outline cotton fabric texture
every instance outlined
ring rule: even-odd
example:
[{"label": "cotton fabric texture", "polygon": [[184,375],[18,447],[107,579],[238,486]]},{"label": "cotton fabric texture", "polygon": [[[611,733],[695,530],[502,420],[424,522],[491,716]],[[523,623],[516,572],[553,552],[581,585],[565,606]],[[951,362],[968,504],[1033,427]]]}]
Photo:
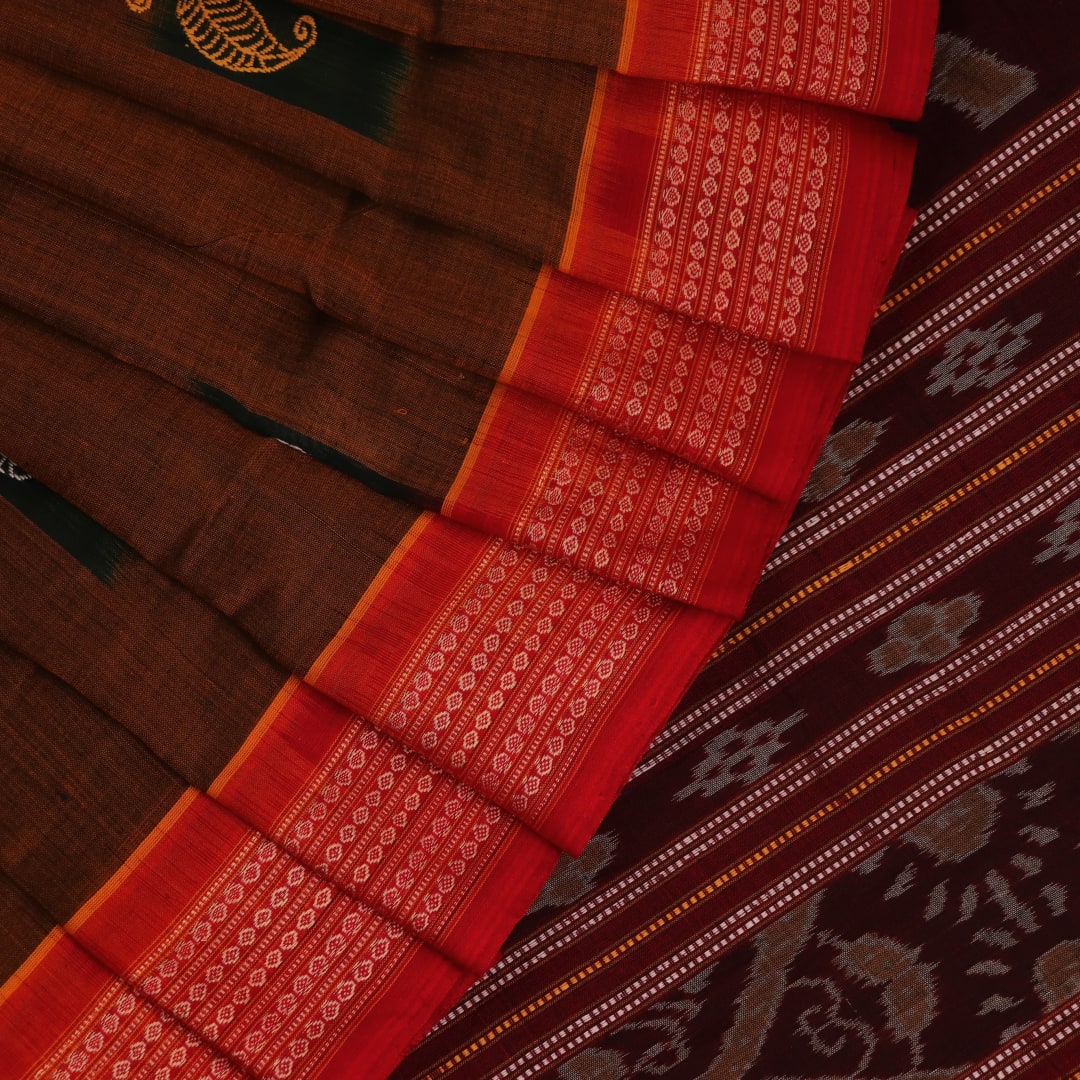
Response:
[{"label": "cotton fabric texture", "polygon": [[747,611],[655,741],[581,857],[563,859],[495,966],[401,1066],[394,1077],[716,1080],[1073,1077],[1080,1071],[1077,886],[1077,619],[1080,518],[1076,293],[1080,75],[1067,47],[1079,27],[1072,7],[962,0],[943,5],[934,75],[920,136],[912,195],[920,211],[831,435]]},{"label": "cotton fabric texture", "polygon": [[885,0],[538,6],[526,17],[504,5],[289,5],[271,0],[27,0],[0,19],[0,378],[0,687],[0,894],[4,1070],[13,1077],[384,1077],[487,967],[564,852],[580,854],[659,726],[740,613],[807,480],[907,230],[914,139],[893,122],[918,116],[930,73],[935,4]]}]

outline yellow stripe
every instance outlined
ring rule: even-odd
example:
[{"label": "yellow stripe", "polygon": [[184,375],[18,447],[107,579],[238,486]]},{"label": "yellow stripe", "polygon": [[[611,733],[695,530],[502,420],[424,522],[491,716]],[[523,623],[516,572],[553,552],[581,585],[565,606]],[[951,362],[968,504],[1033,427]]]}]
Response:
[{"label": "yellow stripe", "polygon": [[76,933],[124,883],[200,794],[195,788],[187,788],[123,864],[95,894],[80,907],[65,925],[69,933]]},{"label": "yellow stripe", "polygon": [[216,799],[261,740],[263,736],[301,684],[301,680],[294,676],[290,676],[256,724],[243,743],[223,769],[219,773],[209,788],[207,794]]},{"label": "yellow stripe", "polygon": [[431,513],[426,512],[420,515],[383,565],[335,636],[312,665],[304,680],[313,683],[317,680],[340,647],[351,634],[402,560],[434,517]]},{"label": "yellow stripe", "polygon": [[569,270],[573,257],[581,222],[592,161],[606,90],[608,75],[606,71],[600,70],[597,76],[579,164],[575,187],[575,191],[562,252],[558,264],[559,269],[565,271]]},{"label": "yellow stripe", "polygon": [[907,537],[1042,446],[1065,431],[1080,418],[1080,408],[1065,416],[981,473],[908,520],[866,548],[802,587],[773,608],[759,616],[725,641],[710,657],[710,662],[730,648],[741,643],[754,633],[868,560]]},{"label": "yellow stripe", "polygon": [[876,315],[881,316],[906,299],[968,254],[981,244],[1003,230],[1075,177],[1080,174],[1080,162],[1076,162],[1058,176],[1014,206],[1001,217],[965,241],[936,264],[881,304]]},{"label": "yellow stripe", "polygon": [[1080,639],[1033,669],[965,715],[945,725],[912,745],[841,794],[771,840],[637,932],[504,1020],[428,1074],[425,1080],[433,1080],[448,1073],[498,1036],[503,1034],[597,972],[602,970],[763,861],[804,831],[837,812],[864,793],[867,788],[945,738],[979,719],[1066,661],[1080,654]]},{"label": "yellow stripe", "polygon": [[0,1009],[17,990],[24,984],[34,971],[64,936],[63,930],[57,926],[52,929],[16,970],[0,987]]},{"label": "yellow stripe", "polygon": [[440,513],[444,516],[450,517],[454,507],[471,475],[503,401],[507,393],[507,387],[500,383],[495,384],[458,473],[442,503]]},{"label": "yellow stripe", "polygon": [[499,377],[500,381],[509,384],[520,361],[526,343],[530,335],[553,273],[550,267],[544,266],[539,273],[524,315]]},{"label": "yellow stripe", "polygon": [[638,9],[638,0],[627,0],[625,7],[625,12],[620,49],[616,66],[616,70],[624,73],[629,70],[629,65],[635,34]]}]

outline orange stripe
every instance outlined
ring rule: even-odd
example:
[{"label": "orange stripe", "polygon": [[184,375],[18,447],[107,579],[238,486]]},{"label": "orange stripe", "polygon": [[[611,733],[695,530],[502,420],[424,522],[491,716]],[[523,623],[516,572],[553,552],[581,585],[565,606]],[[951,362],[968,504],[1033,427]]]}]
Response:
[{"label": "orange stripe", "polygon": [[1080,174],[1080,162],[1076,162],[1058,176],[1014,206],[1001,217],[971,237],[932,267],[884,302],[877,311],[876,317],[884,314],[967,255],[981,244],[1003,230],[1075,177]]},{"label": "orange stripe", "polygon": [[399,564],[434,518],[433,514],[426,512],[420,515],[380,569],[346,620],[306,674],[305,681],[314,684],[341,646],[350,636]]},{"label": "orange stripe", "polygon": [[531,333],[550,282],[553,271],[545,265],[538,276],[524,315],[501,372],[498,377],[500,382],[511,383],[513,375],[519,363],[528,339]]},{"label": "orange stripe", "polygon": [[17,990],[24,984],[34,971],[64,936],[63,930],[58,926],[53,928],[16,970],[0,987],[0,1009]]},{"label": "orange stripe", "polygon": [[625,12],[620,49],[616,66],[616,70],[624,73],[629,71],[629,65],[635,34],[639,0],[626,0],[625,7]]},{"label": "orange stripe", "polygon": [[507,393],[507,388],[498,382],[493,389],[464,459],[456,477],[442,503],[440,513],[444,516],[451,516],[453,509],[472,473],[483,448],[484,443],[494,423],[496,416]]},{"label": "orange stripe", "polygon": [[181,795],[166,814],[161,818],[150,833],[101,888],[75,912],[65,925],[65,929],[73,934],[80,928],[99,910],[138,867],[200,794],[197,789],[188,787]]},{"label": "orange stripe", "polygon": [[219,773],[208,789],[207,794],[216,798],[247,759],[261,740],[266,731],[276,719],[301,684],[301,680],[292,675],[280,689],[271,703],[236,753]]},{"label": "orange stripe", "polygon": [[[67,922],[66,928],[74,933],[106,902],[142,862],[199,794],[195,788],[188,788],[123,864],[95,894],[82,905]],[[417,520],[382,568],[333,640],[312,667],[308,677],[313,678],[325,667],[344,639],[348,637],[390,574],[418,536],[430,515],[424,514]],[[302,683],[294,675],[286,681],[242,745],[208,789],[208,795],[216,797],[258,744],[267,729],[273,722]],[[57,926],[0,988],[0,1006],[22,984],[63,935],[63,930]]]},{"label": "orange stripe", "polygon": [[976,708],[915,743],[838,796],[811,813],[738,863],[733,865],[706,885],[658,917],[627,939],[495,1026],[488,1032],[444,1062],[426,1076],[426,1080],[445,1075],[489,1043],[597,972],[609,966],[630,951],[766,859],[803,832],[836,813],[858,798],[873,784],[945,738],[982,717],[1064,662],[1080,654],[1080,639],[1022,676],[1005,689],[990,697]]},{"label": "orange stripe", "polygon": [[725,641],[710,657],[710,662],[726,650],[738,644],[780,616],[863,563],[911,534],[945,511],[1066,430],[1080,418],[1080,408],[1058,420],[1038,435],[959,487],[866,548],[802,587],[773,608],[759,616]]},{"label": "orange stripe", "polygon": [[[506,1019],[428,1074],[427,1080],[447,1074],[480,1049],[588,977],[607,966],[792,839],[866,790],[869,786],[937,742],[975,720],[1023,689],[1027,684],[1076,654],[1080,647],[1079,641],[961,718],[932,733],[866,777],[842,796],[811,814],[627,940]],[[737,643],[817,591],[918,528],[1057,435],[1080,418],[1080,410],[1074,412],[857,555],[829,571],[744,628],[716,652]],[[885,313],[1080,173],[1079,162],[943,259],[933,268],[882,304],[877,315]],[[582,168],[560,267],[566,269],[572,256],[580,220],[582,193]],[[636,2],[626,16],[618,69],[624,70],[632,39]],[[600,86],[590,118],[591,138],[587,135],[582,167],[587,163],[595,136],[593,126]],[[1080,1080],[1078,1071],[1071,1080]]]},{"label": "orange stripe", "polygon": [[562,252],[558,264],[560,270],[567,271],[572,261],[583,214],[593,154],[600,122],[608,77],[608,73],[601,69],[597,75],[591,107],[582,148],[571,211]]}]

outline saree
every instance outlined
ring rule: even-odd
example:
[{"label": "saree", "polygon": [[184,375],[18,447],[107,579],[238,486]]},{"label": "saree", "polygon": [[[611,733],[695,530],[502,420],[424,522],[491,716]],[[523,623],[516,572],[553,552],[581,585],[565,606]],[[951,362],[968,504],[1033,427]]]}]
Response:
[{"label": "saree", "polygon": [[1080,914],[1077,907],[1080,543],[1080,317],[1072,300],[1080,267],[1080,77],[1071,50],[1077,15],[1064,5],[1031,18],[1018,0],[960,0],[942,6],[936,65],[919,139],[912,196],[918,215],[831,434],[747,610],[654,741],[581,857],[564,857],[493,967],[394,1073],[395,1079],[661,1080],[1054,1080],[1080,1072]]},{"label": "saree", "polygon": [[491,963],[564,852],[581,853],[659,726],[740,613],[807,481],[906,233],[914,140],[895,121],[917,116],[929,78],[936,5],[885,0],[595,5],[314,4],[302,9],[269,0],[25,0],[0,21],[0,378],[0,672],[0,872],[3,1064],[11,1077],[382,1077]]}]

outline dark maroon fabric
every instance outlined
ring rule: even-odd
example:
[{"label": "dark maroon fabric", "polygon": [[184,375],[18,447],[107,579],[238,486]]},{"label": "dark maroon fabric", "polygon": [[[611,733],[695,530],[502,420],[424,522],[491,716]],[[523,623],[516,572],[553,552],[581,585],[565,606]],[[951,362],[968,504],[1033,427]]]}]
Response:
[{"label": "dark maroon fabric", "polygon": [[[943,5],[938,63],[921,137],[914,193],[922,210],[838,422],[742,625],[699,679],[580,859],[564,861],[508,944],[505,958],[396,1073],[397,1079],[543,1077],[547,1080],[877,1078],[963,1077],[997,1051],[1004,1063],[978,1075],[1066,1076],[1080,1066],[1071,1002],[1080,992],[1077,735],[1080,726],[1080,330],[1075,301],[1080,221],[1080,73],[1067,45],[1080,31],[1072,5],[954,0]],[[850,856],[799,895],[784,880],[845,843]],[[730,856],[778,840],[759,866],[734,868]],[[770,889],[777,899],[752,928],[745,904]],[[908,820],[879,823],[914,799]]]}]

